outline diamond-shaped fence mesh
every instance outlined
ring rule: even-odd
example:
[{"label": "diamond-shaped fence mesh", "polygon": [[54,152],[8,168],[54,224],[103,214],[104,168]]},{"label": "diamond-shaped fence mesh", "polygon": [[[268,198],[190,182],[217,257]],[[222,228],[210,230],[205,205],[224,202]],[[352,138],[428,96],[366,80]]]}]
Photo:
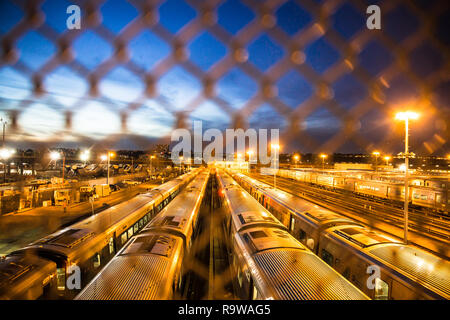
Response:
[{"label": "diamond-shaped fence mesh", "polygon": [[[401,141],[401,135],[395,136],[392,111],[409,103],[427,112],[422,127],[433,128],[416,138],[415,150],[431,154],[448,145],[448,41],[439,37],[448,15],[448,3],[440,1],[385,1],[378,3],[381,9],[381,30],[369,30],[365,25],[369,2],[359,1],[190,1],[120,1],[118,8],[106,1],[72,1],[81,7],[82,17],[81,30],[63,28],[67,15],[62,4],[51,10],[52,1],[19,1],[3,2],[3,15],[19,10],[22,19],[6,23],[2,31],[2,114],[9,119],[6,136],[12,141],[31,140],[49,144],[64,141],[90,142],[97,133],[97,139],[112,146],[126,136],[139,146],[143,147],[150,137],[163,139],[175,128],[190,127],[189,120],[200,119],[209,113],[217,114],[220,122],[212,125],[233,127],[268,126],[282,128],[282,143],[312,152],[325,151],[330,152],[355,148],[368,152],[377,146],[391,146],[393,139]],[[109,78],[123,80],[130,90],[122,92],[114,86],[105,91]],[[135,54],[138,41],[146,41],[145,51]],[[65,91],[57,91],[58,80],[68,82]],[[203,54],[189,54],[201,50]],[[37,56],[29,57],[34,50]],[[144,124],[135,121],[140,117]]]},{"label": "diamond-shaped fence mesh", "polygon": [[[0,63],[0,115],[8,121],[6,139],[9,144],[29,142],[50,146],[67,141],[82,145],[97,142],[110,148],[124,139],[138,148],[147,148],[149,141],[166,141],[174,128],[190,128],[192,120],[205,120],[211,128],[281,128],[281,143],[308,152],[370,151],[381,146],[391,152],[401,152],[402,133],[394,121],[394,111],[410,105],[423,113],[412,142],[415,153],[439,154],[448,150],[450,137],[449,76],[450,56],[448,35],[449,1],[376,1],[381,9],[381,30],[369,30],[366,26],[366,10],[372,1],[330,0],[265,0],[186,0],[70,1],[12,0],[2,2],[1,56]],[[67,5],[78,4],[82,12],[81,29],[68,30],[65,26]],[[194,259],[191,268],[200,278],[208,274],[205,265]],[[210,244],[208,234],[202,234],[196,242],[201,251]],[[229,278],[224,273],[222,286],[227,287]]]}]

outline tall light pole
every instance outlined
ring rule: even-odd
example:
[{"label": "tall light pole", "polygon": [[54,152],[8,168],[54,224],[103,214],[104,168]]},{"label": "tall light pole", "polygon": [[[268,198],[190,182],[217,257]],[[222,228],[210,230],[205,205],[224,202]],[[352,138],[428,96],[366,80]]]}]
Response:
[{"label": "tall light pole", "polygon": [[296,154],[293,156],[295,163],[295,167],[297,167],[297,165],[299,158],[300,158],[298,154]]},{"label": "tall light pole", "polygon": [[405,122],[405,175],[404,186],[405,190],[404,195],[404,243],[407,244],[408,242],[408,213],[409,191],[409,180],[408,182],[409,176],[409,120],[414,120],[419,118],[419,114],[411,111],[407,111],[405,112],[400,112],[396,114],[396,120],[400,120]]},{"label": "tall light pole", "polygon": [[57,162],[61,157],[61,153],[63,157],[62,172],[62,183],[64,184],[65,159],[65,154],[64,152],[60,152],[54,151],[50,153],[50,159],[54,161],[55,161],[55,167],[57,163]]},{"label": "tall light pole", "polygon": [[184,156],[180,156],[179,159],[180,159],[179,174],[181,174],[182,166],[182,162],[184,158]]},{"label": "tall light pole", "polygon": [[155,157],[156,156],[152,155],[150,157],[150,173],[151,177],[153,173],[152,161]]},{"label": "tall light pole", "polygon": [[372,151],[372,155],[376,156],[375,157],[375,171],[378,172],[378,157],[380,156],[380,152],[376,151],[374,151],[373,153]]},{"label": "tall light pole", "polygon": [[109,185],[110,165],[110,158],[115,156],[115,154],[113,152],[107,151],[107,154],[101,156],[101,160],[103,161],[107,160],[107,185]]},{"label": "tall light pole", "polygon": [[324,165],[325,163],[324,162],[327,157],[327,155],[325,154],[320,154],[320,156],[322,160],[322,170],[324,170]]},{"label": "tall light pole", "polygon": [[276,189],[276,177],[278,169],[278,159],[279,155],[278,153],[280,148],[279,144],[271,144],[272,153],[271,151],[272,154],[275,149],[275,151],[274,160],[277,164],[274,169],[274,189]]},{"label": "tall light pole", "polygon": [[4,170],[3,179],[3,183],[6,183],[6,163],[7,161],[11,156],[14,152],[14,151],[3,147],[3,148],[0,149],[0,158],[3,159],[3,172]]},{"label": "tall light pole", "polygon": [[386,166],[390,165],[389,164],[389,160],[392,158],[389,156],[385,156],[384,159],[386,162]]}]

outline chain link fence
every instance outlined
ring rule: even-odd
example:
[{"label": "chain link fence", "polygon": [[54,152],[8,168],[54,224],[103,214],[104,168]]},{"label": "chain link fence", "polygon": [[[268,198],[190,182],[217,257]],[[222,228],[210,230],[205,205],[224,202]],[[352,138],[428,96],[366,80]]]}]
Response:
[{"label": "chain link fence", "polygon": [[[20,10],[22,18],[8,28],[3,28],[1,67],[17,73],[29,86],[25,94],[13,101],[3,94],[1,104],[4,117],[8,118],[7,137],[11,142],[27,140],[51,145],[57,142],[70,141],[82,144],[100,142],[107,145],[115,145],[125,137],[140,148],[147,147],[149,136],[134,129],[129,118],[148,107],[149,100],[170,115],[166,130],[160,130],[158,116],[149,120],[147,130],[166,133],[150,135],[166,142],[172,128],[190,127],[193,114],[207,102],[229,118],[228,127],[235,128],[266,125],[283,129],[281,139],[284,145],[311,152],[353,150],[370,151],[379,146],[394,150],[394,140],[401,142],[402,136],[396,131],[392,111],[408,103],[424,112],[423,119],[413,140],[415,153],[434,154],[448,148],[449,126],[448,88],[449,62],[448,40],[444,34],[448,5],[446,1],[380,1],[375,3],[381,7],[381,30],[369,30],[366,25],[368,1],[287,1],[283,0],[251,1],[119,1],[135,9],[136,13],[119,31],[104,23],[122,14],[117,10],[112,18],[103,13],[110,3],[103,1],[72,1],[82,9],[81,30],[54,29],[45,1],[18,1],[3,2],[3,14],[8,16],[8,10]],[[101,88],[103,80],[118,66],[140,82],[139,93],[125,104],[103,94]],[[137,63],[129,47],[133,40],[144,32],[149,32],[168,46],[168,54],[148,69]],[[63,104],[46,86],[46,80],[62,65],[85,84],[86,90],[84,94]],[[200,84],[200,89],[189,99],[184,99],[182,106],[173,104],[173,100],[162,86],[161,79],[178,66],[192,79]],[[208,68],[202,68],[190,58],[190,46],[204,31],[226,48],[226,53]],[[33,136],[21,120],[35,104],[43,104],[52,111],[46,120],[50,122],[54,116],[62,120],[61,125],[43,137]],[[240,109],[222,92],[220,82],[232,69],[256,85],[254,93],[245,98]],[[50,42],[54,48],[37,68],[22,59],[31,48],[17,45],[32,31],[37,33],[43,42]],[[106,132],[98,140],[80,130],[80,122],[89,121],[91,101],[99,102],[105,112],[114,116],[95,119],[106,122]],[[309,85],[310,95],[306,98],[283,99],[283,90],[304,90],[295,87],[293,79],[298,76]],[[268,67],[259,65],[251,47],[262,42],[264,54],[275,56],[280,49],[283,55]],[[108,57],[89,69],[83,61],[90,54],[94,55],[102,42],[113,49]],[[233,21],[233,15],[224,20],[224,11],[241,10],[251,17],[232,32],[225,27]],[[96,40],[81,55],[76,42],[86,33],[94,34]],[[161,23],[170,10],[180,26],[175,34]],[[328,59],[328,52],[334,52],[337,58],[325,67],[314,67],[314,59]],[[320,128],[328,133],[324,136],[314,133],[315,123],[322,117],[329,120]],[[228,85],[240,87],[249,83],[237,78]],[[37,131],[45,130],[45,122],[32,122]],[[115,129],[107,127],[110,120],[121,124]],[[8,85],[8,73],[3,72],[3,86]],[[354,82],[353,89],[341,87],[347,82]],[[69,15],[62,11],[57,13],[60,20]],[[295,77],[283,79],[290,72],[295,72]],[[349,25],[338,25],[346,19]],[[150,42],[149,57],[153,50]],[[296,20],[303,21],[298,27]]]}]

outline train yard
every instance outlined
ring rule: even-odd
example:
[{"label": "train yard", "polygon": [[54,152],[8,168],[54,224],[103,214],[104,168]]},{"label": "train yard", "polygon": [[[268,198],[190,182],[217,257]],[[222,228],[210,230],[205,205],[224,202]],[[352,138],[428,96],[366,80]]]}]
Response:
[{"label": "train yard", "polygon": [[[390,201],[374,197],[369,197],[364,195],[337,189],[331,190],[327,187],[296,181],[280,176],[277,180],[277,188],[294,194],[320,205],[362,222],[373,227],[377,226],[396,236],[401,236],[403,225],[403,210],[398,204],[394,204]],[[446,215],[434,212],[426,208],[419,209],[415,208],[410,208],[410,216],[409,227],[414,233],[411,240],[421,247],[434,251],[439,254],[444,255],[448,258],[450,253],[448,245],[450,237],[450,217]],[[250,176],[273,186],[274,182],[273,176],[254,173]]]},{"label": "train yard", "polygon": [[[415,207],[411,211],[411,244],[403,245],[398,236],[402,225],[402,210],[394,202],[364,195],[303,182],[280,176],[274,189],[272,176],[252,172],[246,174],[211,167],[196,169],[125,201],[61,229],[9,254],[0,261],[0,299],[51,299],[106,300],[179,299],[198,300],[210,299],[277,300],[295,299],[318,300],[415,299],[448,299],[450,295],[448,282],[450,271],[448,257],[449,219],[441,213]],[[380,270],[377,277],[367,271],[374,266]],[[374,287],[367,285],[373,275]]]}]

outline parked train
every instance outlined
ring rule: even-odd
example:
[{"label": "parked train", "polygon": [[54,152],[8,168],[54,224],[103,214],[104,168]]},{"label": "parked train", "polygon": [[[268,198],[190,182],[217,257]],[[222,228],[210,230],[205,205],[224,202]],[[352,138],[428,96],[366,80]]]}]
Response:
[{"label": "parked train", "polygon": [[[404,201],[405,190],[403,180],[397,176],[393,176],[389,178],[377,176],[377,181],[374,175],[358,174],[347,175],[336,173],[309,170],[289,169],[279,169],[277,175],[295,180],[314,184],[332,189],[346,190],[367,196],[390,200],[399,203]],[[408,195],[411,205],[429,208],[446,214],[450,214],[450,181],[443,179],[426,179],[412,178],[410,182],[410,187]],[[274,172],[269,168],[262,168],[261,171],[266,174]]]},{"label": "parked train", "polygon": [[80,300],[146,300],[155,299],[162,300],[180,298],[183,286],[183,260],[191,246],[191,241],[196,227],[202,200],[206,191],[206,187],[209,177],[209,171],[204,171],[197,176],[154,220],[137,235],[132,238],[105,267],[85,288],[75,299]]},{"label": "parked train", "polygon": [[[450,299],[450,262],[412,246],[403,244],[388,235],[370,230],[354,221],[311,203],[296,196],[270,186],[240,173],[232,175],[244,189],[245,189],[283,224],[295,238],[308,247],[326,262],[370,297],[374,299]],[[374,269],[379,270],[379,276],[373,277]],[[368,286],[368,282],[372,281],[372,286]]]},{"label": "parked train", "polygon": [[192,180],[198,173],[196,169],[164,184],[155,189],[112,207],[32,243],[23,248],[15,251],[0,261],[0,299],[33,299],[44,298],[48,299],[73,298],[79,290],[67,287],[68,281],[76,287],[76,279],[70,277],[76,274],[78,266],[80,273],[81,288],[112,258],[119,249],[123,247],[132,236],[137,233],[178,194],[180,190]]},{"label": "parked train", "polygon": [[351,300],[368,299],[368,297],[314,254],[302,244],[289,234],[287,228],[259,203],[254,199],[227,174],[220,172],[217,176],[219,183],[219,195],[228,217],[227,230],[230,251],[232,276],[238,297],[242,299],[274,299],[288,300],[292,299],[311,300]]}]

